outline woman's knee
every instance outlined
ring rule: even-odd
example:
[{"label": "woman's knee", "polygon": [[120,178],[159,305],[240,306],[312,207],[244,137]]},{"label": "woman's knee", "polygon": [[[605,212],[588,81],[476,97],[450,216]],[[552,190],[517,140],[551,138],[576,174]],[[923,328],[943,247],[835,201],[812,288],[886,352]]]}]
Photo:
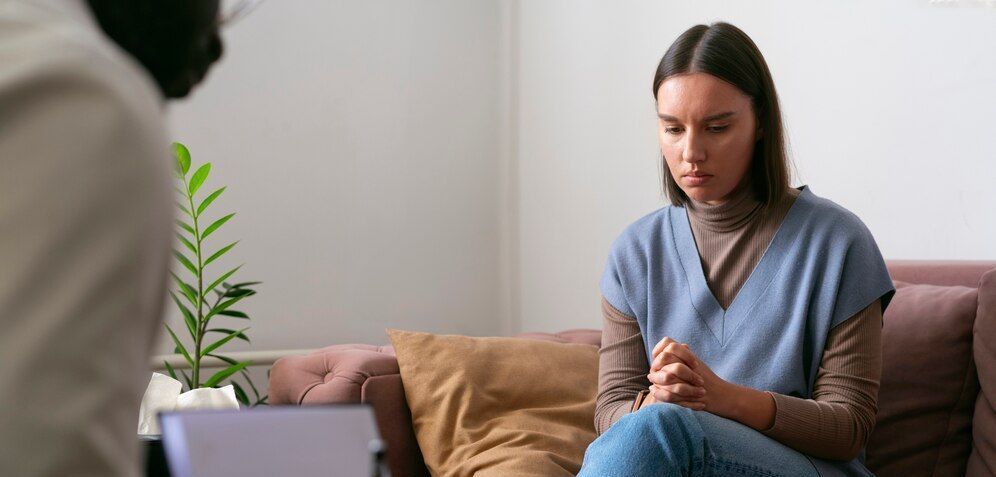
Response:
[{"label": "woman's knee", "polygon": [[627,416],[634,427],[640,427],[650,430],[661,430],[671,434],[678,433],[689,438],[701,437],[702,430],[694,415],[695,411],[672,403],[656,403],[647,406]]},{"label": "woman's knee", "polygon": [[598,469],[613,469],[612,475],[642,475],[646,474],[685,475],[681,473],[701,466],[704,450],[704,435],[691,410],[671,403],[657,403],[624,416],[590,446],[585,457],[585,466],[589,472]]}]

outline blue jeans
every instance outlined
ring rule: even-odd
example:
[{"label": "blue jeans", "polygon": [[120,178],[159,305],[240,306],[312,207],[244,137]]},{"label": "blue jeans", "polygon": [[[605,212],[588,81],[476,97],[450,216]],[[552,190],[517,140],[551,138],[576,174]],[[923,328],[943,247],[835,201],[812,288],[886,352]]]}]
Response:
[{"label": "blue jeans", "polygon": [[579,477],[640,477],[685,477],[756,476],[819,477],[819,472],[805,455],[782,444],[741,423],[702,411],[695,411],[672,403],[657,403],[624,416],[587,447]]}]

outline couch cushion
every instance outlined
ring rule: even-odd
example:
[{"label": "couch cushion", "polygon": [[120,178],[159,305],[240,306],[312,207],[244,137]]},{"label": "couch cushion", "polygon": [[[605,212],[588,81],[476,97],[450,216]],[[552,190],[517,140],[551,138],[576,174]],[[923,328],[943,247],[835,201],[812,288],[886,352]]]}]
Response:
[{"label": "couch cushion", "polygon": [[557,343],[534,339],[508,338],[477,338],[388,330],[398,360],[407,403],[411,410],[413,425],[426,465],[434,476],[573,476],[579,471],[586,446],[596,438],[593,425],[598,363],[597,347],[585,344]]},{"label": "couch cushion", "polygon": [[964,475],[966,462],[971,450],[971,429],[973,408],[979,389],[972,353],[973,328],[978,306],[978,289],[973,287],[914,284],[896,281],[897,292],[884,317],[883,340],[883,368],[876,426],[867,446],[867,466],[880,477],[900,476]]},{"label": "couch cushion", "polygon": [[996,476],[996,270],[992,270],[981,277],[979,289],[979,309],[974,328],[973,351],[982,391],[977,398],[973,420],[973,450],[968,463],[966,477]]}]

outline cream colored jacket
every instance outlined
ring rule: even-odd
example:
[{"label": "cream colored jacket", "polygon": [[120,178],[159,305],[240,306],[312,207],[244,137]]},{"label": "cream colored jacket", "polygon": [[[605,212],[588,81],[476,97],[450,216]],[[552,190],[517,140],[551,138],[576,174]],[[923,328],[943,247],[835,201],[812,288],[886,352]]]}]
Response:
[{"label": "cream colored jacket", "polygon": [[171,166],[160,95],[151,78],[140,66],[103,36],[81,0],[0,0],[0,476],[129,476],[138,474],[140,460],[136,429],[140,397],[149,379],[148,359],[160,325],[172,226]]}]

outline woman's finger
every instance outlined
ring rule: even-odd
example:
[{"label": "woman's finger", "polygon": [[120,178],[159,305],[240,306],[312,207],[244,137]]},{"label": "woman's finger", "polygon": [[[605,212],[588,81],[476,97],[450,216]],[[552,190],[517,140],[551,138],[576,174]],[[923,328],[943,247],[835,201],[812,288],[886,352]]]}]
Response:
[{"label": "woman's finger", "polygon": [[[682,383],[688,383],[683,379],[674,373],[664,370],[660,370],[656,371],[653,371],[647,375],[648,380],[653,384],[662,385],[668,385]],[[699,385],[696,382],[695,385]]]},{"label": "woman's finger", "polygon": [[689,368],[694,368],[697,360],[695,356],[687,345],[680,343],[672,342],[661,349],[660,353],[655,355],[650,368],[655,371],[662,369],[666,365],[677,362],[684,362]]},{"label": "woman's finger", "polygon": [[676,383],[678,384],[662,385],[658,386],[674,395],[680,396],[681,399],[688,400],[694,400],[701,399],[705,396],[706,392],[704,388],[698,386],[694,386],[686,383]]},{"label": "woman's finger", "polygon": [[686,384],[680,384],[678,385],[654,385],[650,387],[650,391],[654,396],[655,400],[661,402],[670,402],[675,403],[685,401],[701,401],[705,396],[692,390],[697,388],[703,393],[705,389],[692,387]]},{"label": "woman's finger", "polygon": [[697,386],[704,386],[705,382],[701,376],[683,363],[678,362],[666,365],[657,372],[663,382],[660,384],[671,384],[683,382]]},{"label": "woman's finger", "polygon": [[669,344],[677,342],[669,337],[665,336],[656,344],[652,351],[652,356],[656,356]]}]

